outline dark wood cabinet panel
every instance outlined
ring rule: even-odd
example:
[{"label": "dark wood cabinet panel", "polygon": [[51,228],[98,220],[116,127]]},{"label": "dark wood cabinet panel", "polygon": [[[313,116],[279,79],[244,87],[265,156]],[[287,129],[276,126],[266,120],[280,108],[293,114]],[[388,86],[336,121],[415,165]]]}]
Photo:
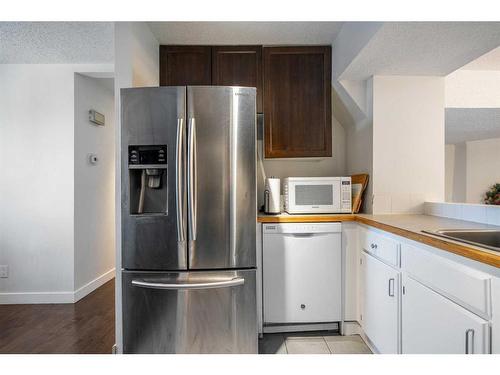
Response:
[{"label": "dark wood cabinet panel", "polygon": [[212,49],[212,85],[235,86],[257,87],[257,112],[262,112],[262,46],[214,46]]},{"label": "dark wood cabinet panel", "polygon": [[332,143],[331,128],[331,46],[305,46],[303,47],[264,47],[263,52],[264,96],[265,156],[269,158],[308,157],[328,157],[332,155],[331,148]]},{"label": "dark wood cabinet panel", "polygon": [[160,48],[160,86],[205,85],[211,85],[211,60],[211,46],[170,46],[162,45]]}]

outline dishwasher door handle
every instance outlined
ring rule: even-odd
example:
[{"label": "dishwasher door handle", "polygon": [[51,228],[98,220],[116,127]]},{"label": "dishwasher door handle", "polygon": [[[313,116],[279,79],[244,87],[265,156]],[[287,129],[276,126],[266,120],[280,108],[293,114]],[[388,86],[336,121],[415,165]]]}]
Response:
[{"label": "dishwasher door handle", "polygon": [[302,238],[306,238],[324,236],[332,233],[328,233],[322,232],[320,233],[282,233],[282,235],[287,237]]}]

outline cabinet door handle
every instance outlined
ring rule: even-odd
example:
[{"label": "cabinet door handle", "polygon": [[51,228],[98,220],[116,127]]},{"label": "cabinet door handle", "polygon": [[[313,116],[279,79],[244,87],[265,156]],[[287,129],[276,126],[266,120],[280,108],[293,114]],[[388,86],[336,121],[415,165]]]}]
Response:
[{"label": "cabinet door handle", "polygon": [[465,354],[474,354],[474,330],[472,329],[467,329],[465,333]]},{"label": "cabinet door handle", "polygon": [[377,244],[372,243],[370,247],[373,249],[377,249]]},{"label": "cabinet door handle", "polygon": [[394,278],[390,278],[389,280],[388,287],[388,295],[392,297],[394,297],[394,284],[395,280]]}]

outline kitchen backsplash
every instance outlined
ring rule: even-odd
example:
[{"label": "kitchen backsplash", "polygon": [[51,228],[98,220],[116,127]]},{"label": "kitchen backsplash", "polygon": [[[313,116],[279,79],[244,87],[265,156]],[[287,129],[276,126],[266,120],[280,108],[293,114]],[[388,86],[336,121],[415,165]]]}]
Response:
[{"label": "kitchen backsplash", "polygon": [[430,215],[450,218],[487,224],[500,226],[500,206],[477,204],[454,203],[432,202],[425,202],[424,207],[424,211],[426,215]]}]

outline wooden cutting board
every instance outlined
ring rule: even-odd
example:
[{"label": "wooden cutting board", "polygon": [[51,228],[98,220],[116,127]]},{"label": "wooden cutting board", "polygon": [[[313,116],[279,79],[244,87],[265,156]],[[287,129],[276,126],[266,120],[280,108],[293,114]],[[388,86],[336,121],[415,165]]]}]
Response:
[{"label": "wooden cutting board", "polygon": [[358,213],[362,205],[364,193],[368,184],[369,178],[369,174],[357,174],[351,176],[352,192],[352,213]]}]

